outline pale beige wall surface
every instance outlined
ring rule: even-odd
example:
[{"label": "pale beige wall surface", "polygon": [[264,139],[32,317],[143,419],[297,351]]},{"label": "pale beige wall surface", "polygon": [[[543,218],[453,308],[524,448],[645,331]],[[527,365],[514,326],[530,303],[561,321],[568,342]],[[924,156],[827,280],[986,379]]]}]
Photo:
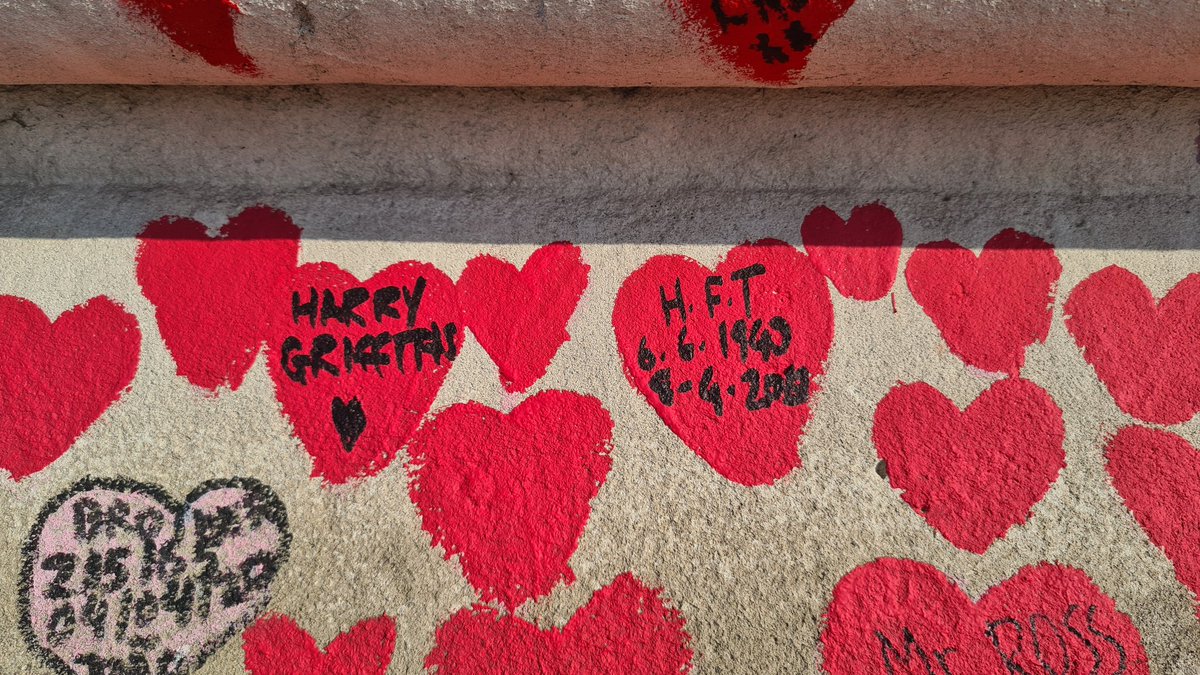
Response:
[{"label": "pale beige wall surface", "polygon": [[[400,632],[391,673],[418,673],[437,625],[474,599],[458,568],[433,548],[407,493],[403,458],[363,484],[328,489],[308,477],[312,465],[282,417],[261,355],[241,389],[211,399],[178,376],[134,275],[135,236],[149,219],[177,213],[216,227],[244,207],[261,202],[285,210],[304,229],[300,262],[329,260],[362,277],[403,258],[429,261],[456,279],[468,259],[486,251],[520,264],[538,245],[565,238],[580,245],[593,274],[564,346],[534,391],[559,387],[598,397],[615,419],[613,465],[571,565],[580,580],[519,614],[561,622],[618,573],[630,570],[663,591],[686,617],[699,673],[818,672],[820,619],[835,583],[850,570],[883,555],[931,562],[975,597],[1028,564],[1050,559],[1083,568],[1139,627],[1156,675],[1200,673],[1200,633],[1191,596],[1125,508],[1104,470],[1103,439],[1132,418],[1119,411],[1063,327],[1061,305],[1070,289],[1092,272],[1116,262],[1139,274],[1158,297],[1200,265],[1200,170],[1196,160],[1200,94],[1182,90],[651,91],[371,89],[20,89],[0,91],[0,292],[30,298],[52,317],[94,295],[107,294],[137,316],[145,339],[133,388],[55,464],[21,483],[0,483],[0,673],[43,673],[16,630],[19,547],[43,503],[84,475],[131,476],[182,495],[209,477],[253,476],[273,486],[288,506],[295,541],[269,608],[295,617],[322,645],[360,619],[387,612]],[[802,446],[803,467],[770,488],[743,488],[720,477],[673,435],[623,376],[610,319],[620,282],[652,255],[681,252],[709,265],[742,240],[771,236],[799,245],[800,219],[822,203],[840,212],[878,199],[894,209],[905,229],[901,270],[914,245],[948,236],[975,249],[1001,228],[1014,227],[1049,239],[1063,264],[1050,339],[1030,348],[1024,376],[1048,390],[1066,415],[1066,467],[1032,516],[982,556],[958,550],[941,538],[878,476],[870,433],[875,405],[896,381],[929,381],[963,407],[991,383],[956,360],[899,278],[892,302],[861,303],[833,295],[837,328],[826,380]],[[511,405],[487,356],[470,335],[433,408],[471,399],[497,408]],[[234,637],[200,673],[241,673],[241,642]],[[1197,444],[1196,421],[1171,429]]]}]

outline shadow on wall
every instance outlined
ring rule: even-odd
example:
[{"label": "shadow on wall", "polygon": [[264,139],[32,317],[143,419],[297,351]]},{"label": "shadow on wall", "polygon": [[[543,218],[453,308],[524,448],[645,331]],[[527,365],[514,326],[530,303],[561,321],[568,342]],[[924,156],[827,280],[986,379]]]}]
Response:
[{"label": "shadow on wall", "polygon": [[1200,91],[1138,88],[1052,89],[763,90],[536,89],[490,90],[337,86],[276,88],[18,87],[0,89],[0,237],[131,237],[162,216],[195,217],[214,229],[247,206],[263,203],[286,211],[310,238],[481,243],[596,243],[731,244],[768,237],[797,242],[804,216],[824,204],[846,218],[854,206],[882,201],[904,224],[905,246],[947,238],[976,249],[1000,228],[1015,227],[1064,248],[1189,249],[1200,247],[1200,170],[1195,153]]}]

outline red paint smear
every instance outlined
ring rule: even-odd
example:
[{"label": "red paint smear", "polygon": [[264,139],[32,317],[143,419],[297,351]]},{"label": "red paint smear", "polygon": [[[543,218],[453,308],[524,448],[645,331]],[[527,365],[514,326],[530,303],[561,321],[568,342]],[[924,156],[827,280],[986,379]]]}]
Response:
[{"label": "red paint smear", "polygon": [[[756,2],[749,0],[672,0],[670,5],[677,18],[686,26],[704,36],[720,56],[746,78],[766,84],[788,84],[799,80],[813,47],[826,31],[850,9],[855,0],[781,0],[777,2]],[[768,47],[763,49],[764,38]]]},{"label": "red paint smear", "polygon": [[0,463],[18,481],[43,469],[61,456],[131,384],[139,362],[141,335],[136,318],[106,296],[98,296],[60,315],[52,324],[36,303],[13,296],[0,296],[0,317],[4,318],[0,337],[0,351],[8,359],[0,374]]},{"label": "red paint smear", "polygon": [[251,58],[239,49],[235,41],[234,18],[242,13],[239,7],[231,0],[120,0],[125,6],[153,24],[161,32],[182,48],[198,55],[211,65],[224,68],[240,75],[255,76],[260,75],[260,70]]},{"label": "red paint smear", "polygon": [[509,262],[487,255],[481,255],[469,261],[457,284],[458,291],[466,322],[484,349],[498,366],[503,385],[508,392],[525,391],[544,375],[551,361],[563,343],[571,338],[565,327],[588,283],[589,266],[583,262],[581,249],[568,243],[554,243],[538,249],[520,271]]},{"label": "red paint smear", "polygon": [[535,625],[484,606],[461,610],[436,630],[434,648],[425,661],[425,669],[435,669],[442,675],[508,675],[514,673],[571,673],[577,675],[664,675],[690,672],[693,656],[683,614],[664,605],[659,590],[651,590],[627,572],[601,590],[561,629],[541,630]]},{"label": "red paint smear", "polygon": [[822,637],[825,672],[836,675],[884,672],[908,675],[949,672],[976,675],[1006,675],[1010,673],[1123,672],[1129,675],[1148,675],[1149,667],[1141,636],[1131,620],[1080,570],[1046,563],[1021,569],[1018,574],[986,593],[976,606],[965,593],[930,565],[906,560],[882,559],[853,570],[835,586]]},{"label": "red paint smear", "polygon": [[873,437],[880,458],[887,462],[889,480],[894,488],[903,491],[902,498],[955,546],[981,555],[1014,525],[1024,523],[1030,516],[1031,509],[1046,493],[1065,464],[1063,415],[1049,394],[1035,384],[1022,380],[1002,380],[992,385],[961,413],[951,400],[926,383],[895,386],[876,408]]},{"label": "red paint smear", "polygon": [[209,237],[203,224],[191,219],[167,217],[149,223],[138,239],[137,278],[143,292],[154,306],[160,333],[177,366],[177,373],[196,386],[212,391],[224,386],[236,391],[267,336],[271,312],[289,300],[285,293],[286,282],[297,266],[300,230],[285,213],[263,206],[248,208],[230,220],[215,238]]},{"label": "red paint smear", "polygon": [[897,272],[903,235],[901,224],[892,211],[882,204],[869,204],[853,208],[849,220],[844,220],[833,210],[823,206],[814,209],[804,220],[800,229],[805,249],[816,268],[829,279],[843,296],[863,301],[873,301],[885,297],[892,288]]},{"label": "red paint smear", "polygon": [[597,495],[611,467],[610,450],[613,421],[597,399],[569,392],[547,391],[526,399],[507,416],[478,403],[456,404],[438,414],[422,427],[409,447],[412,465],[410,493],[435,544],[444,548],[447,559],[457,554],[468,581],[478,590],[484,602],[498,600],[510,608],[549,593],[560,580],[570,585],[575,578],[568,564],[590,515],[590,501]]},{"label": "red paint smear", "polygon": [[[407,261],[391,265],[363,283],[330,262],[302,265],[290,281],[286,298],[275,310],[268,347],[269,372],[275,383],[277,396],[297,435],[314,462],[312,476],[337,485],[355,478],[373,476],[390,464],[428,411],[453,363],[443,354],[436,364],[430,355],[423,356],[423,370],[414,369],[412,345],[404,349],[404,372],[397,367],[393,347],[385,347],[391,362],[381,368],[382,373],[356,366],[351,372],[342,372],[344,337],[356,344],[363,336],[405,331],[407,310],[402,298],[395,303],[400,319],[375,320],[371,301],[358,308],[367,325],[347,327],[335,320],[311,326],[303,316],[297,324],[292,322],[292,292],[300,293],[301,302],[308,301],[310,289],[316,289],[319,298],[329,288],[340,304],[344,290],[362,286],[373,294],[380,288],[391,286],[414,291],[417,278],[424,277],[427,283],[416,317],[415,327],[428,328],[435,322],[442,330],[449,324],[462,325],[453,282],[442,271],[426,263]],[[323,372],[302,385],[289,378],[283,370],[281,345],[289,337],[297,337],[304,347],[300,353],[311,353],[314,338],[325,333],[335,337],[338,346],[330,356],[341,372],[337,378]],[[347,402],[358,399],[367,422],[351,451],[347,452],[331,416],[335,397]],[[456,351],[461,349],[462,330],[453,337]]]},{"label": "red paint smear", "polygon": [[[1177,578],[1196,595],[1200,595],[1200,518],[1200,454],[1184,439],[1168,432],[1136,426],[1122,428],[1111,440],[1106,451],[1108,471],[1119,494],[1154,544],[1161,548],[1174,565]],[[1196,614],[1200,618],[1200,604]]]},{"label": "red paint smear", "polygon": [[[612,322],[628,380],[642,394],[672,431],[722,476],[746,486],[771,484],[801,465],[797,447],[811,413],[811,396],[817,393],[833,339],[834,321],[831,296],[826,282],[805,255],[778,241],[764,241],[735,247],[713,271],[684,256],[657,256],[627,278],[618,292]],[[792,339],[788,352],[767,362],[753,351],[743,364],[732,341],[727,359],[720,356],[718,324],[746,318],[740,282],[731,281],[730,273],[756,264],[764,265],[768,273],[750,280],[752,313],[766,324],[772,317],[781,316],[791,325]],[[766,409],[749,410],[744,402],[750,388],[741,380],[749,367],[759,369],[763,378],[769,373],[781,374],[792,365],[807,368],[812,377],[809,403],[791,407],[777,401]],[[638,365],[639,349],[643,338],[658,362],[654,368],[671,367],[674,386],[691,381],[694,390],[676,394],[672,405],[667,407],[649,385],[655,369],[648,373]],[[659,288],[673,299],[676,278],[689,306],[687,341],[696,346],[695,359],[686,363],[679,355],[680,314],[673,312],[670,327],[665,324]],[[713,405],[696,395],[708,365],[714,367],[714,381],[723,400],[723,415],[717,416]],[[724,277],[723,285],[713,288],[723,299],[710,319],[705,304],[705,283],[710,274]],[[727,386],[736,386],[736,396],[727,395]]]},{"label": "red paint smear", "polygon": [[276,615],[262,618],[244,632],[244,665],[250,675],[385,675],[392,658],[396,640],[396,628],[393,620],[385,615],[360,622],[350,630],[341,634],[322,652],[313,638],[289,617]]},{"label": "red paint smear", "polygon": [[968,249],[949,241],[941,241],[918,246],[908,262],[905,273],[910,291],[940,331],[951,351],[968,364],[986,371],[1018,375],[1024,363],[1026,347],[1046,340],[1052,319],[1055,287],[1061,273],[1061,266],[1051,245],[1039,238],[1007,228],[989,240],[978,258]]},{"label": "red paint smear", "polygon": [[1110,266],[1095,273],[1076,286],[1064,307],[1067,328],[1120,409],[1144,421],[1161,424],[1177,424],[1191,419],[1200,409],[1200,334],[1195,330],[1200,321],[1200,274],[1192,274],[1181,281],[1157,304],[1150,291],[1136,275],[1120,267]]}]

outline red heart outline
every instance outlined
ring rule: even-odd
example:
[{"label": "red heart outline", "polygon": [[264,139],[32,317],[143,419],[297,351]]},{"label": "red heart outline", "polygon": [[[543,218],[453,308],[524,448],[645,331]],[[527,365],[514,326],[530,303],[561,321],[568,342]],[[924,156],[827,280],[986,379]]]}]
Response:
[{"label": "red heart outline", "polygon": [[[273,315],[268,352],[269,372],[275,384],[277,399],[308,454],[313,458],[313,476],[335,485],[377,474],[390,464],[428,412],[462,344],[461,319],[454,285],[444,273],[428,263],[405,261],[391,265],[363,282],[331,263],[303,264],[288,283],[289,301],[282,302]],[[294,316],[293,304],[308,302],[312,292],[323,302],[326,290],[340,303],[349,289],[366,289],[373,298],[356,310],[366,325],[349,327],[335,319],[306,321],[308,316]],[[434,332],[441,354],[416,356],[414,344],[404,344],[399,365],[393,342],[384,339],[375,351],[387,357],[378,367],[361,365],[363,338],[387,333],[394,338],[413,329]],[[321,371],[307,375],[304,385],[293,379],[298,368],[295,357],[309,358],[316,339],[329,334],[337,344],[326,360],[334,360],[337,376]],[[424,285],[412,326],[408,326],[405,302],[399,295],[395,301],[396,317],[375,318],[375,292],[390,287],[415,293],[419,283]],[[349,409],[357,404],[366,421],[349,446],[336,426],[337,402]],[[355,361],[346,369],[346,338],[350,340]],[[287,349],[292,338],[300,345],[297,350]]]},{"label": "red heart outline", "polygon": [[963,411],[934,387],[922,382],[895,386],[878,404],[874,419],[873,440],[880,458],[886,462],[892,488],[903,491],[902,498],[936,530],[957,547],[981,555],[1013,526],[1027,522],[1033,506],[1043,498],[1065,464],[1063,413],[1044,389],[1026,380],[1002,380],[993,384]]},{"label": "red heart outline", "polygon": [[0,332],[0,351],[10,359],[0,374],[0,468],[7,469],[16,482],[38,472],[62,456],[91,425],[127,390],[136,373],[140,356],[141,334],[136,318],[106,296],[97,296],[57,317],[53,323],[35,303],[15,296],[0,296],[0,315],[4,320],[4,330]]},{"label": "red heart outline", "polygon": [[510,393],[525,391],[539,380],[562,345],[570,338],[566,326],[588,284],[589,267],[583,260],[579,247],[563,242],[543,246],[533,253],[519,271],[512,263],[489,255],[480,255],[470,260],[458,281],[457,288],[466,324],[498,367],[503,386]]},{"label": "red heart outline", "polygon": [[862,301],[873,301],[885,297],[891,290],[897,274],[903,235],[902,226],[892,211],[882,204],[875,203],[853,207],[849,220],[844,220],[833,210],[822,205],[808,214],[801,225],[801,234],[806,252],[819,271],[829,279],[843,296]]},{"label": "red heart outline", "polygon": [[297,268],[301,231],[284,212],[260,205],[248,208],[229,220],[215,237],[210,237],[204,225],[196,220],[168,216],[149,223],[138,237],[137,279],[144,295],[154,306],[159,331],[177,365],[177,373],[196,386],[214,393],[221,386],[237,391],[267,336],[272,311],[287,298],[283,295],[287,281]]},{"label": "red heart outline", "polygon": [[[1082,570],[1046,563],[1022,568],[1017,574],[991,589],[976,603],[932,565],[913,561],[884,558],[857,568],[845,576],[834,589],[821,637],[824,671],[830,675],[856,675],[862,673],[969,673],[973,675],[1008,675],[1012,673],[1068,672],[1122,672],[1128,675],[1149,675],[1150,669],[1141,636],[1135,625]],[[1072,663],[1094,670],[1075,671]]]},{"label": "red heart outline", "polygon": [[468,581],[478,590],[484,603],[498,600],[511,609],[528,599],[547,595],[560,580],[569,585],[575,578],[569,563],[590,516],[592,499],[597,495],[611,468],[612,419],[597,399],[570,392],[544,391],[526,399],[507,416],[478,403],[456,404],[442,411],[425,423],[410,445],[410,495],[434,544],[443,548],[447,559],[457,555]]},{"label": "red heart outline", "polygon": [[[798,445],[811,414],[812,398],[817,394],[833,339],[834,325],[832,302],[827,283],[803,253],[780,241],[765,240],[732,248],[713,271],[684,256],[654,256],[623,281],[613,309],[614,330],[626,377],[681,440],[726,479],[748,486],[772,484],[800,465]],[[741,351],[734,338],[728,337],[728,354],[721,354],[720,325],[726,325],[726,335],[734,335],[738,321],[756,325],[777,344],[783,345],[782,334],[769,323],[776,317],[786,320],[791,338],[783,355]],[[804,372],[809,380],[803,398],[795,397],[790,404],[782,394],[772,402],[767,397],[767,381]],[[681,322],[678,308],[663,312],[668,300],[676,300],[676,283],[687,307],[687,319]],[[670,368],[669,397],[656,390],[656,377]],[[731,280],[734,272],[763,269],[764,273],[746,280]],[[721,286],[709,285],[710,276],[723,278]],[[711,400],[714,393],[721,402],[721,415]],[[720,301],[713,307],[706,304],[713,293]],[[745,314],[746,297],[750,298],[750,319]],[[707,389],[709,398],[702,401],[700,393]],[[713,377],[704,376],[711,365]],[[780,394],[783,384],[773,390]]]},{"label": "red heart outline", "polygon": [[459,611],[437,629],[434,648],[426,659],[424,668],[448,675],[509,675],[515,673],[572,673],[580,675],[610,675],[614,674],[671,675],[690,672],[693,655],[683,614],[663,604],[661,589],[649,589],[628,572],[595,593],[587,605],[578,611],[563,628],[540,629],[535,625],[510,615],[501,615],[492,608],[480,605]]},{"label": "red heart outline", "polygon": [[291,618],[283,615],[270,615],[260,619],[243,633],[244,666],[250,675],[385,675],[392,660],[396,641],[396,630],[394,620],[386,615],[361,621],[346,632],[339,634],[323,651],[311,635],[304,630]]},{"label": "red heart outline", "polygon": [[977,257],[968,249],[948,240],[919,245],[906,265],[905,276],[910,292],[938,329],[952,352],[967,364],[983,370],[1017,376],[1024,363],[1026,348],[1032,344],[1046,341],[1052,320],[1055,288],[1062,269],[1052,245],[1037,237],[1008,228],[991,238]]},{"label": "red heart outline", "polygon": [[1182,280],[1157,302],[1140,278],[1131,272],[1114,265],[1092,274],[1074,288],[1064,307],[1065,324],[1084,356],[1121,410],[1143,421],[1160,424],[1176,424],[1188,421],[1200,410],[1200,337],[1193,328],[1200,322],[1200,274],[1191,274]]}]

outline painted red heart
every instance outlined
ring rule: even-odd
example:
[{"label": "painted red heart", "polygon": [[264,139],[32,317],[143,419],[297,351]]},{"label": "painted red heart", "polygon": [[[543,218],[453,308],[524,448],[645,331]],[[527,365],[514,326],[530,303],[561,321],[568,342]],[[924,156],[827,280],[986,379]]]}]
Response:
[{"label": "painted red heart", "polygon": [[831,26],[849,10],[855,0],[758,0],[752,3],[745,0],[672,0],[670,5],[677,18],[688,30],[698,33],[711,44],[716,54],[744,77],[760,83],[782,85],[794,83],[800,79],[813,48]]},{"label": "painted red heart", "polygon": [[520,271],[511,263],[489,255],[481,255],[469,261],[457,284],[465,322],[484,349],[498,366],[503,386],[510,392],[525,391],[544,375],[551,361],[563,343],[571,338],[565,327],[588,283],[589,266],[583,261],[580,249],[568,243],[554,243],[540,248],[532,254]]},{"label": "painted red heart", "polygon": [[410,444],[410,494],[435,545],[443,547],[447,559],[457,554],[468,581],[478,590],[484,602],[499,600],[509,608],[549,593],[558,582],[572,583],[575,577],[568,564],[590,515],[590,501],[597,495],[611,467],[610,448],[613,421],[597,399],[570,392],[545,391],[528,398],[507,415],[477,403],[455,404],[428,420]]},{"label": "painted red heart", "polygon": [[804,220],[801,227],[801,234],[805,249],[816,268],[829,279],[843,296],[864,301],[874,301],[882,298],[889,293],[895,281],[903,236],[902,226],[892,211],[881,204],[869,204],[855,207],[848,220],[844,220],[833,210],[823,206],[814,209]]},{"label": "painted red heart", "polygon": [[300,230],[285,213],[263,206],[247,208],[224,225],[217,237],[209,237],[204,224],[191,219],[167,217],[151,222],[138,237],[137,278],[145,296],[154,306],[160,333],[176,363],[178,374],[196,386],[212,391],[224,386],[236,390],[241,384],[268,333],[271,312],[287,299],[284,286],[297,267]]},{"label": "painted red heart", "polygon": [[120,0],[126,8],[149,22],[181,48],[198,55],[210,65],[220,67],[241,75],[256,76],[260,74],[259,68],[251,58],[238,48],[235,38],[235,18],[243,13],[233,0]]},{"label": "painted red heart", "polygon": [[[1153,543],[1163,551],[1174,567],[1178,580],[1200,597],[1200,506],[1200,453],[1183,438],[1165,431],[1135,426],[1124,427],[1111,439],[1106,449],[1107,469],[1120,496]],[[1196,614],[1200,618],[1200,603]]]},{"label": "painted red heart", "polygon": [[106,296],[98,296],[60,315],[53,324],[35,303],[13,296],[0,296],[0,320],[4,321],[0,336],[0,351],[8,359],[0,374],[0,466],[18,481],[46,467],[61,456],[126,390],[136,373],[140,355],[141,335],[136,318]]},{"label": "painted red heart", "polygon": [[364,283],[329,262],[301,266],[289,282],[287,299],[273,313],[268,359],[278,398],[297,435],[314,462],[312,475],[334,484],[377,474],[393,460],[429,409],[462,345],[461,322],[455,289],[450,279],[433,265],[408,260],[386,268]]},{"label": "painted red heart", "polygon": [[989,240],[978,258],[969,250],[950,241],[941,241],[918,246],[908,261],[905,272],[907,283],[913,296],[940,331],[951,351],[967,364],[988,371],[1017,376],[1024,363],[1026,348],[1033,343],[1046,341],[1052,319],[1055,287],[1061,273],[1061,266],[1051,245],[1037,237],[1007,228]]},{"label": "painted red heart", "polygon": [[386,615],[362,621],[346,632],[339,635],[323,650],[317,645],[316,641],[293,620],[286,616],[275,615],[262,618],[243,633],[244,665],[250,675],[385,675],[392,660],[396,639],[395,622]]},{"label": "painted red heart", "polygon": [[1149,663],[1137,626],[1079,569],[1045,563],[1023,568],[1013,577],[988,591],[975,605],[964,592],[930,565],[906,560],[881,559],[853,570],[836,585],[821,638],[825,672],[831,675],[856,675],[861,673],[1007,675],[1014,673],[1123,673],[1127,675],[1149,675]]},{"label": "painted red heart", "polygon": [[834,324],[831,296],[825,281],[806,256],[780,241],[765,241],[734,247],[713,271],[684,256],[654,256],[625,280],[617,295],[612,324],[628,381],[645,397],[669,428],[722,476],[747,486],[773,483],[801,464],[797,446],[811,414],[811,397],[817,393],[832,343]]},{"label": "painted red heart", "polygon": [[426,657],[425,668],[445,675],[507,675],[513,673],[570,673],[578,675],[664,675],[690,672],[693,656],[683,614],[663,604],[660,590],[649,589],[627,572],[595,593],[590,601],[562,628],[539,629],[536,625],[484,606],[461,610],[436,630],[434,650]]},{"label": "painted red heart", "polygon": [[1048,393],[1030,381],[1004,379],[992,385],[963,411],[934,387],[924,383],[898,385],[879,403],[875,415],[873,439],[879,455],[886,463],[892,487],[903,491],[902,499],[955,546],[981,555],[1013,526],[1026,521],[1065,465],[1063,414]]},{"label": "painted red heart", "polygon": [[1192,274],[1181,281],[1157,303],[1150,291],[1136,275],[1118,266],[1110,266],[1095,273],[1076,286],[1064,307],[1067,328],[1120,409],[1141,420],[1161,424],[1177,424],[1191,419],[1200,409],[1200,336],[1194,328],[1200,321],[1200,274]]}]

